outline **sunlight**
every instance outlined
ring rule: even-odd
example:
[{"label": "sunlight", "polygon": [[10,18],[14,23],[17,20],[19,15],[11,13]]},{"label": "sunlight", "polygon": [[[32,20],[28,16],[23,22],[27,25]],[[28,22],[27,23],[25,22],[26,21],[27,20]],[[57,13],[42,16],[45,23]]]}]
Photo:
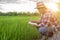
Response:
[{"label": "sunlight", "polygon": [[[37,7],[36,6],[36,3],[34,2],[27,2],[27,3],[15,4],[2,4],[2,6],[3,10],[0,11],[7,12],[12,11],[12,12],[16,11],[14,12],[35,12],[37,10],[33,8]],[[56,4],[54,3],[45,3],[47,8],[49,8],[53,10],[54,12],[58,11],[58,8]]]},{"label": "sunlight", "polygon": [[51,9],[51,10],[55,12],[58,11],[58,8],[56,4],[54,3],[46,3],[46,7]]}]

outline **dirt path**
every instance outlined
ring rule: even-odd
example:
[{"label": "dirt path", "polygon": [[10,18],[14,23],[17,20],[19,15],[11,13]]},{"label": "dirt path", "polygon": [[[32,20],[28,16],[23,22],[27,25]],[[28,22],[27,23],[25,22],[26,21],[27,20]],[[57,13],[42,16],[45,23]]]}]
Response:
[{"label": "dirt path", "polygon": [[50,40],[60,40],[60,32],[59,31],[55,34],[54,35],[54,36],[50,38],[47,39]]},{"label": "dirt path", "polygon": [[[58,31],[57,33],[53,35],[53,37],[46,39],[49,40],[60,40],[60,32]],[[41,38],[43,39],[38,39],[40,40],[44,40],[45,37]]]}]

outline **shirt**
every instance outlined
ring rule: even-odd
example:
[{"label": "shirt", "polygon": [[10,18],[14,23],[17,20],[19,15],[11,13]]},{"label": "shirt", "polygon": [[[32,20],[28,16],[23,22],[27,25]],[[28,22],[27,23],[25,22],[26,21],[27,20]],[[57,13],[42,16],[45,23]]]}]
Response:
[{"label": "shirt", "polygon": [[53,27],[59,27],[59,25],[57,19],[52,11],[48,10],[46,10],[46,12],[41,16],[40,23],[38,26],[41,27],[46,27],[50,26]]}]

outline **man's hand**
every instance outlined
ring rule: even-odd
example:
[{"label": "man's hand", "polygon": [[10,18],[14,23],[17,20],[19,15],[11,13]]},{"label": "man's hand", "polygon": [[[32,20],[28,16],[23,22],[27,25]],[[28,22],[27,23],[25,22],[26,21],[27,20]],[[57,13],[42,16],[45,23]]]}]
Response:
[{"label": "man's hand", "polygon": [[31,21],[29,21],[28,24],[29,24],[36,27],[37,29],[39,27],[39,23],[38,25],[37,21],[33,20]]},{"label": "man's hand", "polygon": [[31,22],[39,24],[40,22],[37,20],[30,20]]}]

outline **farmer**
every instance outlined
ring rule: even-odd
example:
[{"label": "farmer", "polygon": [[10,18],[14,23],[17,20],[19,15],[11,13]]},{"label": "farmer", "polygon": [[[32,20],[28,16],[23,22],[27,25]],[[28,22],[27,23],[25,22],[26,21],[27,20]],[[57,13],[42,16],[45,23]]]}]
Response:
[{"label": "farmer", "polygon": [[47,31],[49,34],[47,35],[52,36],[50,35],[54,33],[52,32],[56,32],[58,27],[59,27],[59,25],[55,16],[52,11],[47,9],[43,2],[39,2],[35,5],[37,5],[37,8],[36,8],[39,12],[40,14],[41,12],[41,18],[38,20],[30,20],[29,23],[30,24],[36,27],[41,34],[42,35],[46,35]]}]

